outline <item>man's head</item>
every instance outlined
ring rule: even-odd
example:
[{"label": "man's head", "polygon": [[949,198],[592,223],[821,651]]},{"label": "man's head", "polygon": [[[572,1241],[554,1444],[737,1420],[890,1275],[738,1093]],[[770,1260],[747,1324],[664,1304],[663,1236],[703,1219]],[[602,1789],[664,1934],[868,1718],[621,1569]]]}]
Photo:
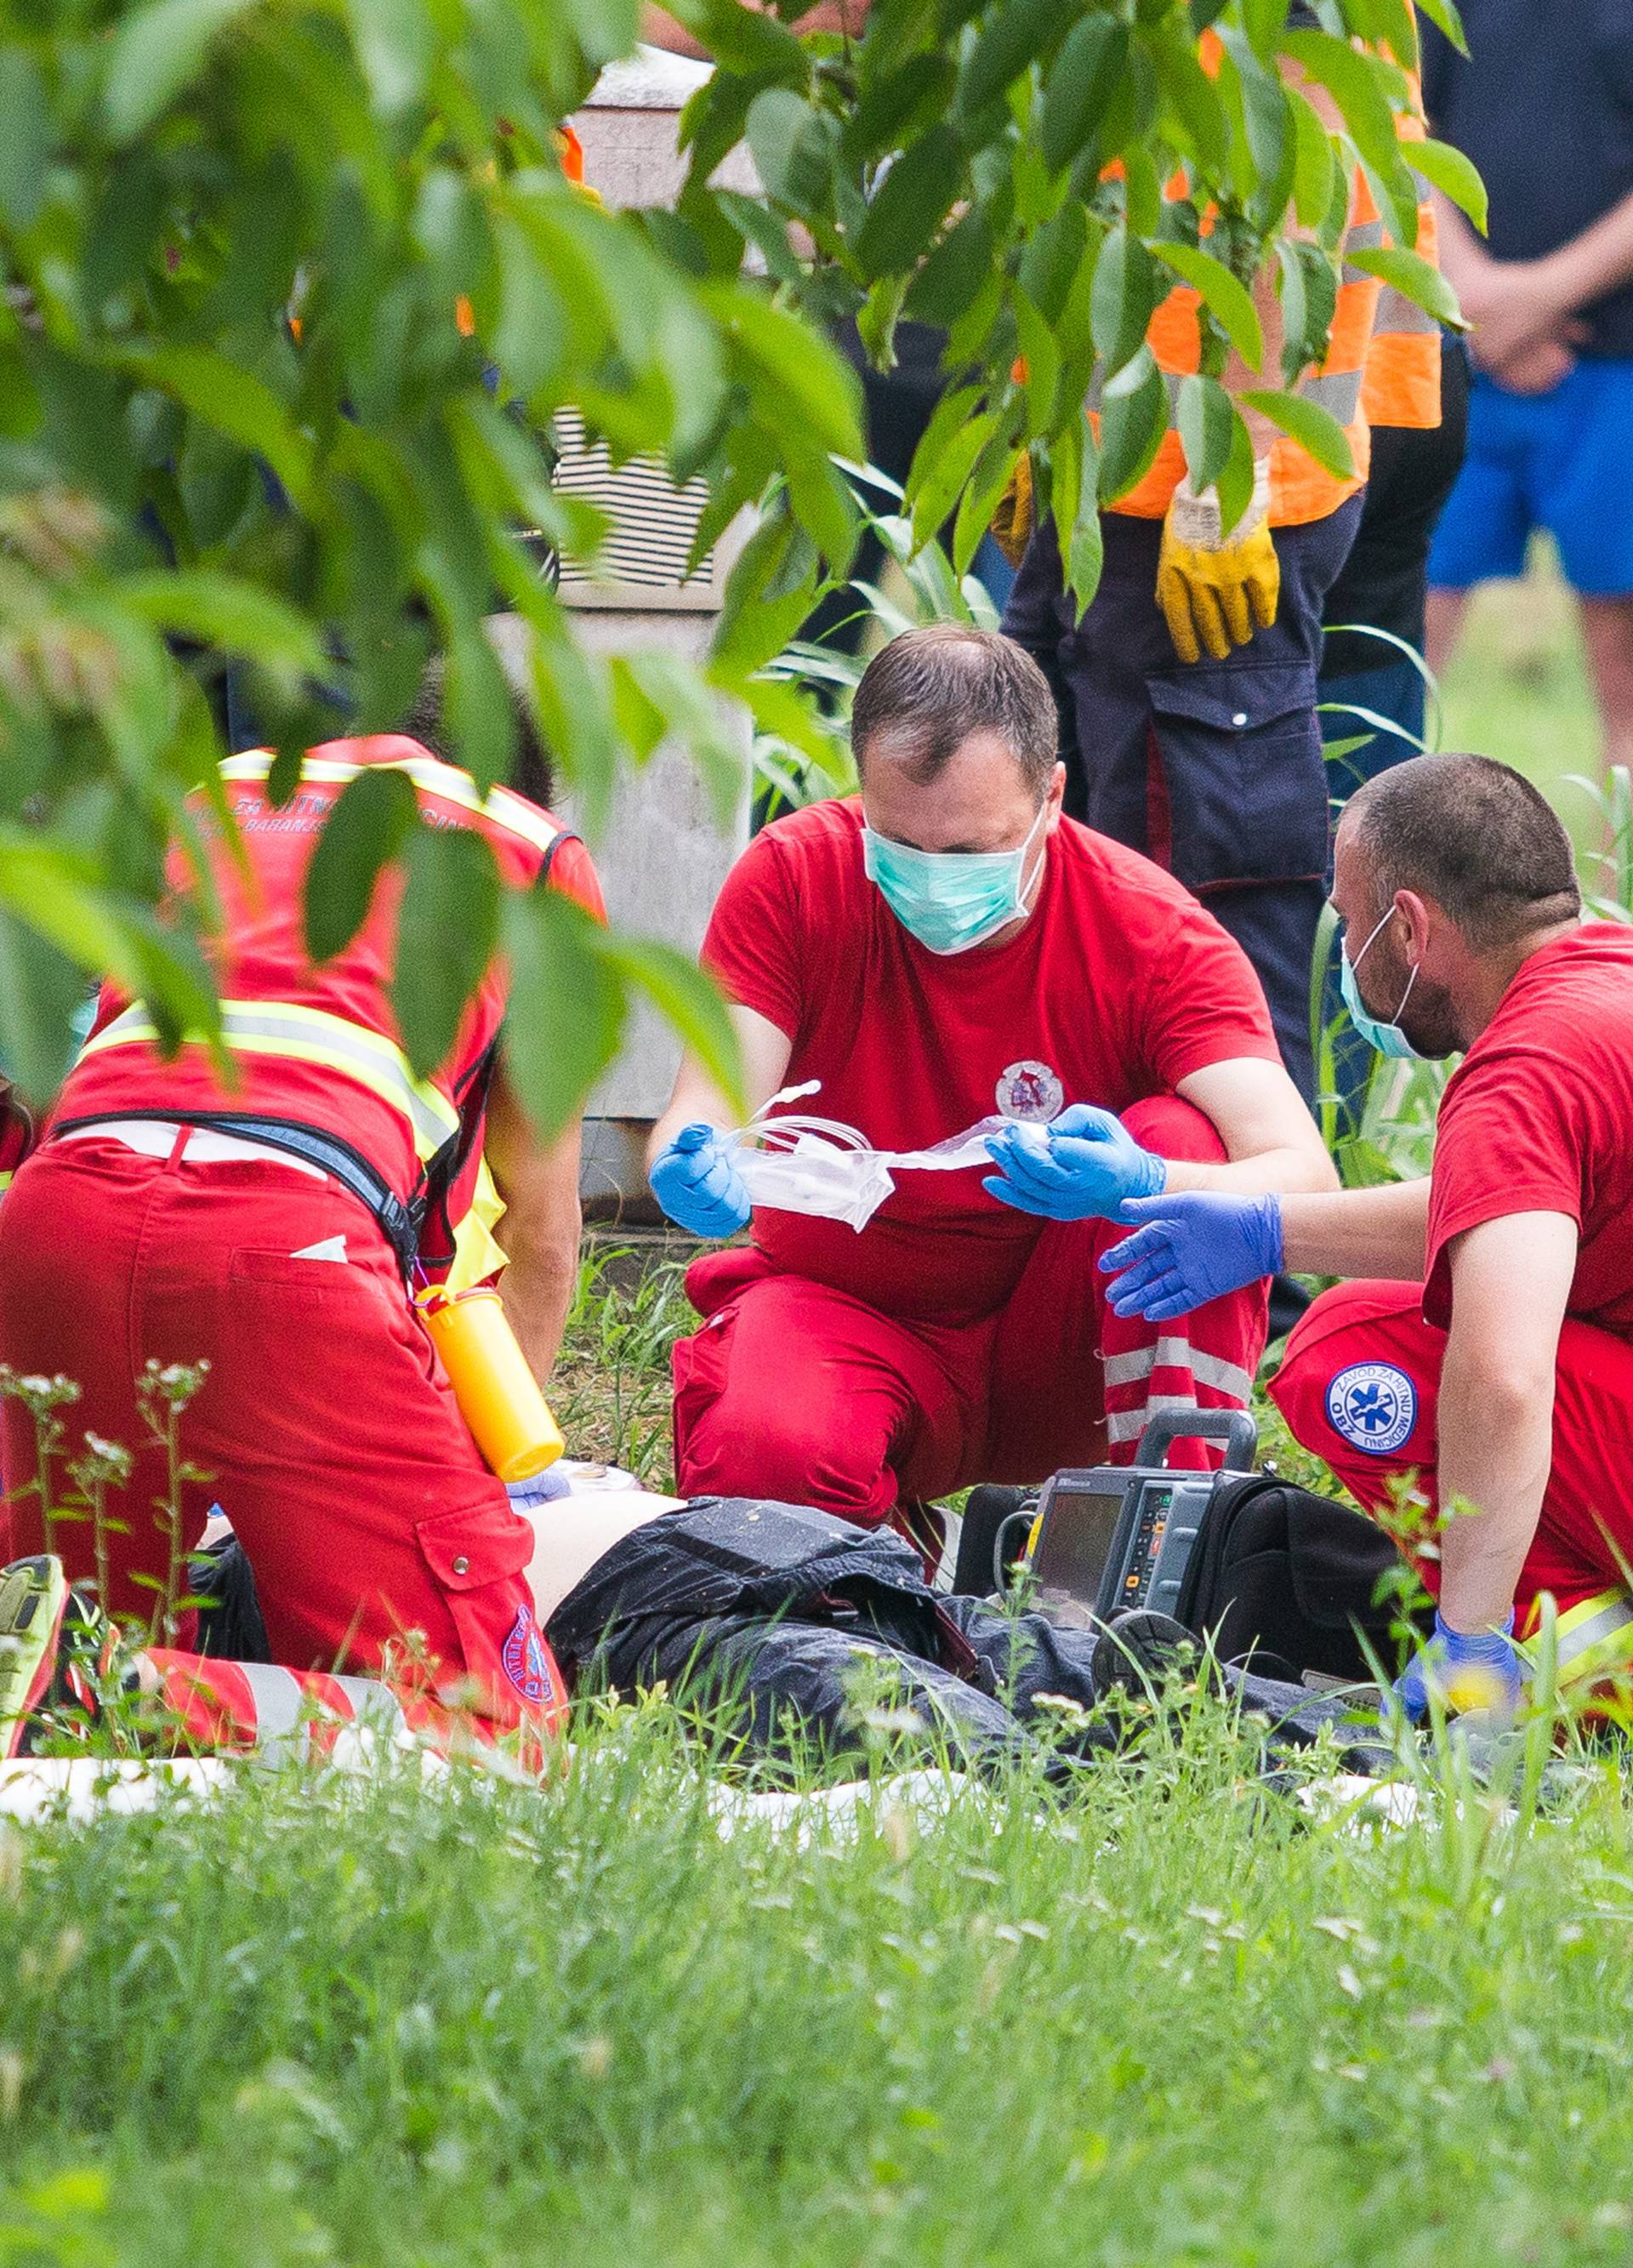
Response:
[{"label": "man's head", "polygon": [[[555,784],[552,764],[536,731],[526,699],[532,637],[531,626],[519,615],[489,616],[483,627],[503,668],[511,693],[516,739],[509,784],[542,810],[553,803]],[[423,675],[412,706],[401,728],[404,733],[442,760],[459,765],[463,762],[455,740],[444,721],[446,675],[443,656],[433,655]]]},{"label": "man's head", "polygon": [[1480,755],[1456,754],[1409,760],[1358,790],[1346,806],[1336,837],[1333,898],[1364,1006],[1382,1023],[1397,1020],[1415,1051],[1441,1057],[1467,1047],[1489,1020],[1517,967],[1537,945],[1579,919],[1581,905],[1570,839],[1546,800],[1518,771]]},{"label": "man's head", "polygon": [[1053,699],[1042,673],[1023,649],[998,633],[950,623],[905,633],[883,648],[866,669],[852,706],[851,735],[868,826],[888,843],[933,856],[1013,853],[1029,845],[1023,903],[1029,909],[1043,867],[1043,841],[1058,825],[1065,773],[1056,756],[1058,725]]}]

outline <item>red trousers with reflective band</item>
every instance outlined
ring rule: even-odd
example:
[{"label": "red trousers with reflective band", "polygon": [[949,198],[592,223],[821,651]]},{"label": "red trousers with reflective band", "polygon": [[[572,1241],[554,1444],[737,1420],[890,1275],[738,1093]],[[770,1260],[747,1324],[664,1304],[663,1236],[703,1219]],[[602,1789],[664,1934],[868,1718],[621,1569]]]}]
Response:
[{"label": "red trousers with reflective band", "polygon": [[[62,1412],[67,1434],[55,1492],[64,1500],[63,1462],[81,1453],[86,1429],[136,1452],[130,1486],[110,1500],[113,1610],[147,1620],[169,1551],[154,1505],[166,1494],[165,1454],[145,1435],[136,1390],[145,1363],[210,1363],[210,1374],[180,1424],[182,1455],[208,1477],[182,1483],[182,1539],[190,1544],[218,1501],[251,1559],[274,1660],[294,1668],[389,1673],[433,1717],[452,1705],[498,1726],[549,1729],[565,1709],[560,1677],[536,1622],[526,1573],[534,1533],[482,1463],[404,1291],[393,1256],[367,1210],[335,1185],[268,1162],[188,1163],[184,1134],[168,1160],[139,1156],[107,1138],[50,1142],[22,1167],[0,1207],[0,1360],[21,1373],[63,1374],[80,1384],[83,1398]],[[0,1525],[0,1558],[42,1548],[33,1423],[18,1401],[6,1399],[0,1447],[7,1498]],[[93,1574],[93,1534],[85,1521],[56,1524],[55,1545],[76,1580]]]},{"label": "red trousers with reflective band", "polygon": [[[1159,1410],[1244,1407],[1266,1338],[1266,1287],[1261,1285],[1216,1300],[1174,1324],[1119,1319],[1107,1307],[1098,1256],[1129,1232],[1114,1222],[1047,1223],[1016,1292],[997,1314],[959,1327],[900,1320],[813,1280],[776,1271],[759,1252],[737,1248],[704,1256],[688,1271],[688,1291],[706,1322],[673,1351],[677,1484],[681,1493],[757,1495],[813,1506],[865,1525],[889,1518],[900,1501],[926,1500],[983,1479],[1032,1484],[1063,1466],[1130,1461],[1147,1418]],[[1122,1121],[1137,1141],[1169,1158],[1214,1161],[1225,1155],[1211,1123],[1183,1101],[1163,1095],[1133,1106]],[[1202,1466],[1218,1462],[1218,1448],[1178,1443],[1173,1462]]]},{"label": "red trousers with reflective band", "polygon": [[[1320,1296],[1297,1325],[1270,1393],[1298,1440],[1328,1463],[1360,1504],[1373,1511],[1387,1502],[1390,1480],[1416,1472],[1431,1502],[1436,1490],[1438,1387],[1447,1335],[1422,1320],[1422,1285],[1365,1280],[1343,1285]],[[1538,1526],[1516,1593],[1517,1626],[1524,1632],[1538,1593],[1551,1592],[1563,1616],[1629,1587],[1626,1568],[1633,1567],[1633,1344],[1570,1318],[1562,1329],[1556,1369],[1552,1467]],[[1438,1562],[1423,1561],[1420,1571],[1430,1591],[1438,1590]]]}]

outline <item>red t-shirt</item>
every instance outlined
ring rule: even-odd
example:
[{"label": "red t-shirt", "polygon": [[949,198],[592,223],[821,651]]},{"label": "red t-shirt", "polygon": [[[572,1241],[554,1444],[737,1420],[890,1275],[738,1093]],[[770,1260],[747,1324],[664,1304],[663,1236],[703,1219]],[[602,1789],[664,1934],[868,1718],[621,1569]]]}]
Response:
[{"label": "red t-shirt", "polygon": [[1633,1341],[1633,927],[1595,923],[1536,953],[1522,964],[1493,1018],[1448,1083],[1440,1109],[1431,1179],[1424,1314],[1442,1328],[1452,1319],[1449,1242],[1473,1226],[1521,1211],[1567,1213],[1578,1225],[1580,1245],[1568,1313]]},{"label": "red t-shirt", "polygon": [[[1019,1061],[1041,1062],[1057,1075],[1067,1103],[1090,1102],[1117,1113],[1215,1062],[1233,1058],[1279,1059],[1262,988],[1242,951],[1180,884],[1144,858],[1068,818],[1052,838],[1033,917],[1004,944],[944,958],[927,952],[897,920],[864,871],[859,800],[824,801],[775,823],[756,838],[726,880],[705,939],[702,960],[729,997],[772,1021],[793,1043],[787,1083],[820,1079],[821,1093],[796,1107],[856,1125],[876,1149],[926,1147],[994,1113],[1001,1076]],[[954,1173],[902,1172],[894,1193],[859,1235],[845,1225],[769,1209],[756,1211],[754,1241],[777,1266],[849,1292],[889,1314],[958,1322],[992,1313],[1010,1297],[1046,1224],[992,1200],[975,1168]]]}]

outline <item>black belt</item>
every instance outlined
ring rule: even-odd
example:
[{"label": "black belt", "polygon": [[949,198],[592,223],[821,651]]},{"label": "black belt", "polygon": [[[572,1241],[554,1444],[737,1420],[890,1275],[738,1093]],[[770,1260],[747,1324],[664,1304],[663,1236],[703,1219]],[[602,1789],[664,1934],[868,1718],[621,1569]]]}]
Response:
[{"label": "black belt", "polygon": [[324,1130],[279,1118],[168,1110],[121,1109],[61,1121],[51,1129],[52,1138],[98,1126],[132,1121],[181,1124],[261,1143],[317,1167],[364,1204],[376,1220],[395,1255],[406,1284],[410,1281],[417,1248],[420,1220],[419,1209],[398,1197],[375,1167],[349,1143]]}]

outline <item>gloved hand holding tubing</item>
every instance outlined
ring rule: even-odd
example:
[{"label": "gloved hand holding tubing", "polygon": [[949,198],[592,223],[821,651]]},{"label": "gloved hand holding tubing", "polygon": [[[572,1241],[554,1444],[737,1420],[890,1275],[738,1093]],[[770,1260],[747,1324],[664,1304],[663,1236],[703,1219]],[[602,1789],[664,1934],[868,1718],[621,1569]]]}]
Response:
[{"label": "gloved hand holding tubing", "polygon": [[1166,1161],[1138,1145],[1114,1115],[1090,1105],[1073,1105],[1046,1127],[1023,1123],[1011,1124],[989,1138],[987,1147],[1000,1171],[983,1181],[983,1188],[1001,1202],[1033,1215],[1064,1221],[1092,1218],[1116,1219],[1125,1200],[1158,1194],[1166,1183]]},{"label": "gloved hand holding tubing", "polygon": [[1241,519],[1228,533],[1224,530],[1217,489],[1211,485],[1196,495],[1187,478],[1175,490],[1163,526],[1156,591],[1177,655],[1186,664],[1197,664],[1204,651],[1213,661],[1226,661],[1232,649],[1249,644],[1255,627],[1268,628],[1275,622],[1280,594],[1280,567],[1269,524],[1269,459],[1255,459],[1253,496]]},{"label": "gloved hand holding tubing", "polygon": [[1113,1311],[1121,1316],[1138,1315],[1153,1322],[1172,1321],[1218,1297],[1281,1271],[1284,1246],[1280,1198],[1273,1193],[1244,1195],[1225,1191],[1195,1191],[1167,1194],[1124,1204],[1117,1218],[1137,1224],[1134,1233],[1100,1256],[1099,1269],[1117,1279],[1107,1290]]},{"label": "gloved hand holding tubing", "polygon": [[693,1235],[713,1240],[727,1239],[748,1224],[753,1207],[732,1156],[716,1127],[704,1122],[695,1122],[683,1127],[654,1161],[648,1178],[666,1216]]}]

